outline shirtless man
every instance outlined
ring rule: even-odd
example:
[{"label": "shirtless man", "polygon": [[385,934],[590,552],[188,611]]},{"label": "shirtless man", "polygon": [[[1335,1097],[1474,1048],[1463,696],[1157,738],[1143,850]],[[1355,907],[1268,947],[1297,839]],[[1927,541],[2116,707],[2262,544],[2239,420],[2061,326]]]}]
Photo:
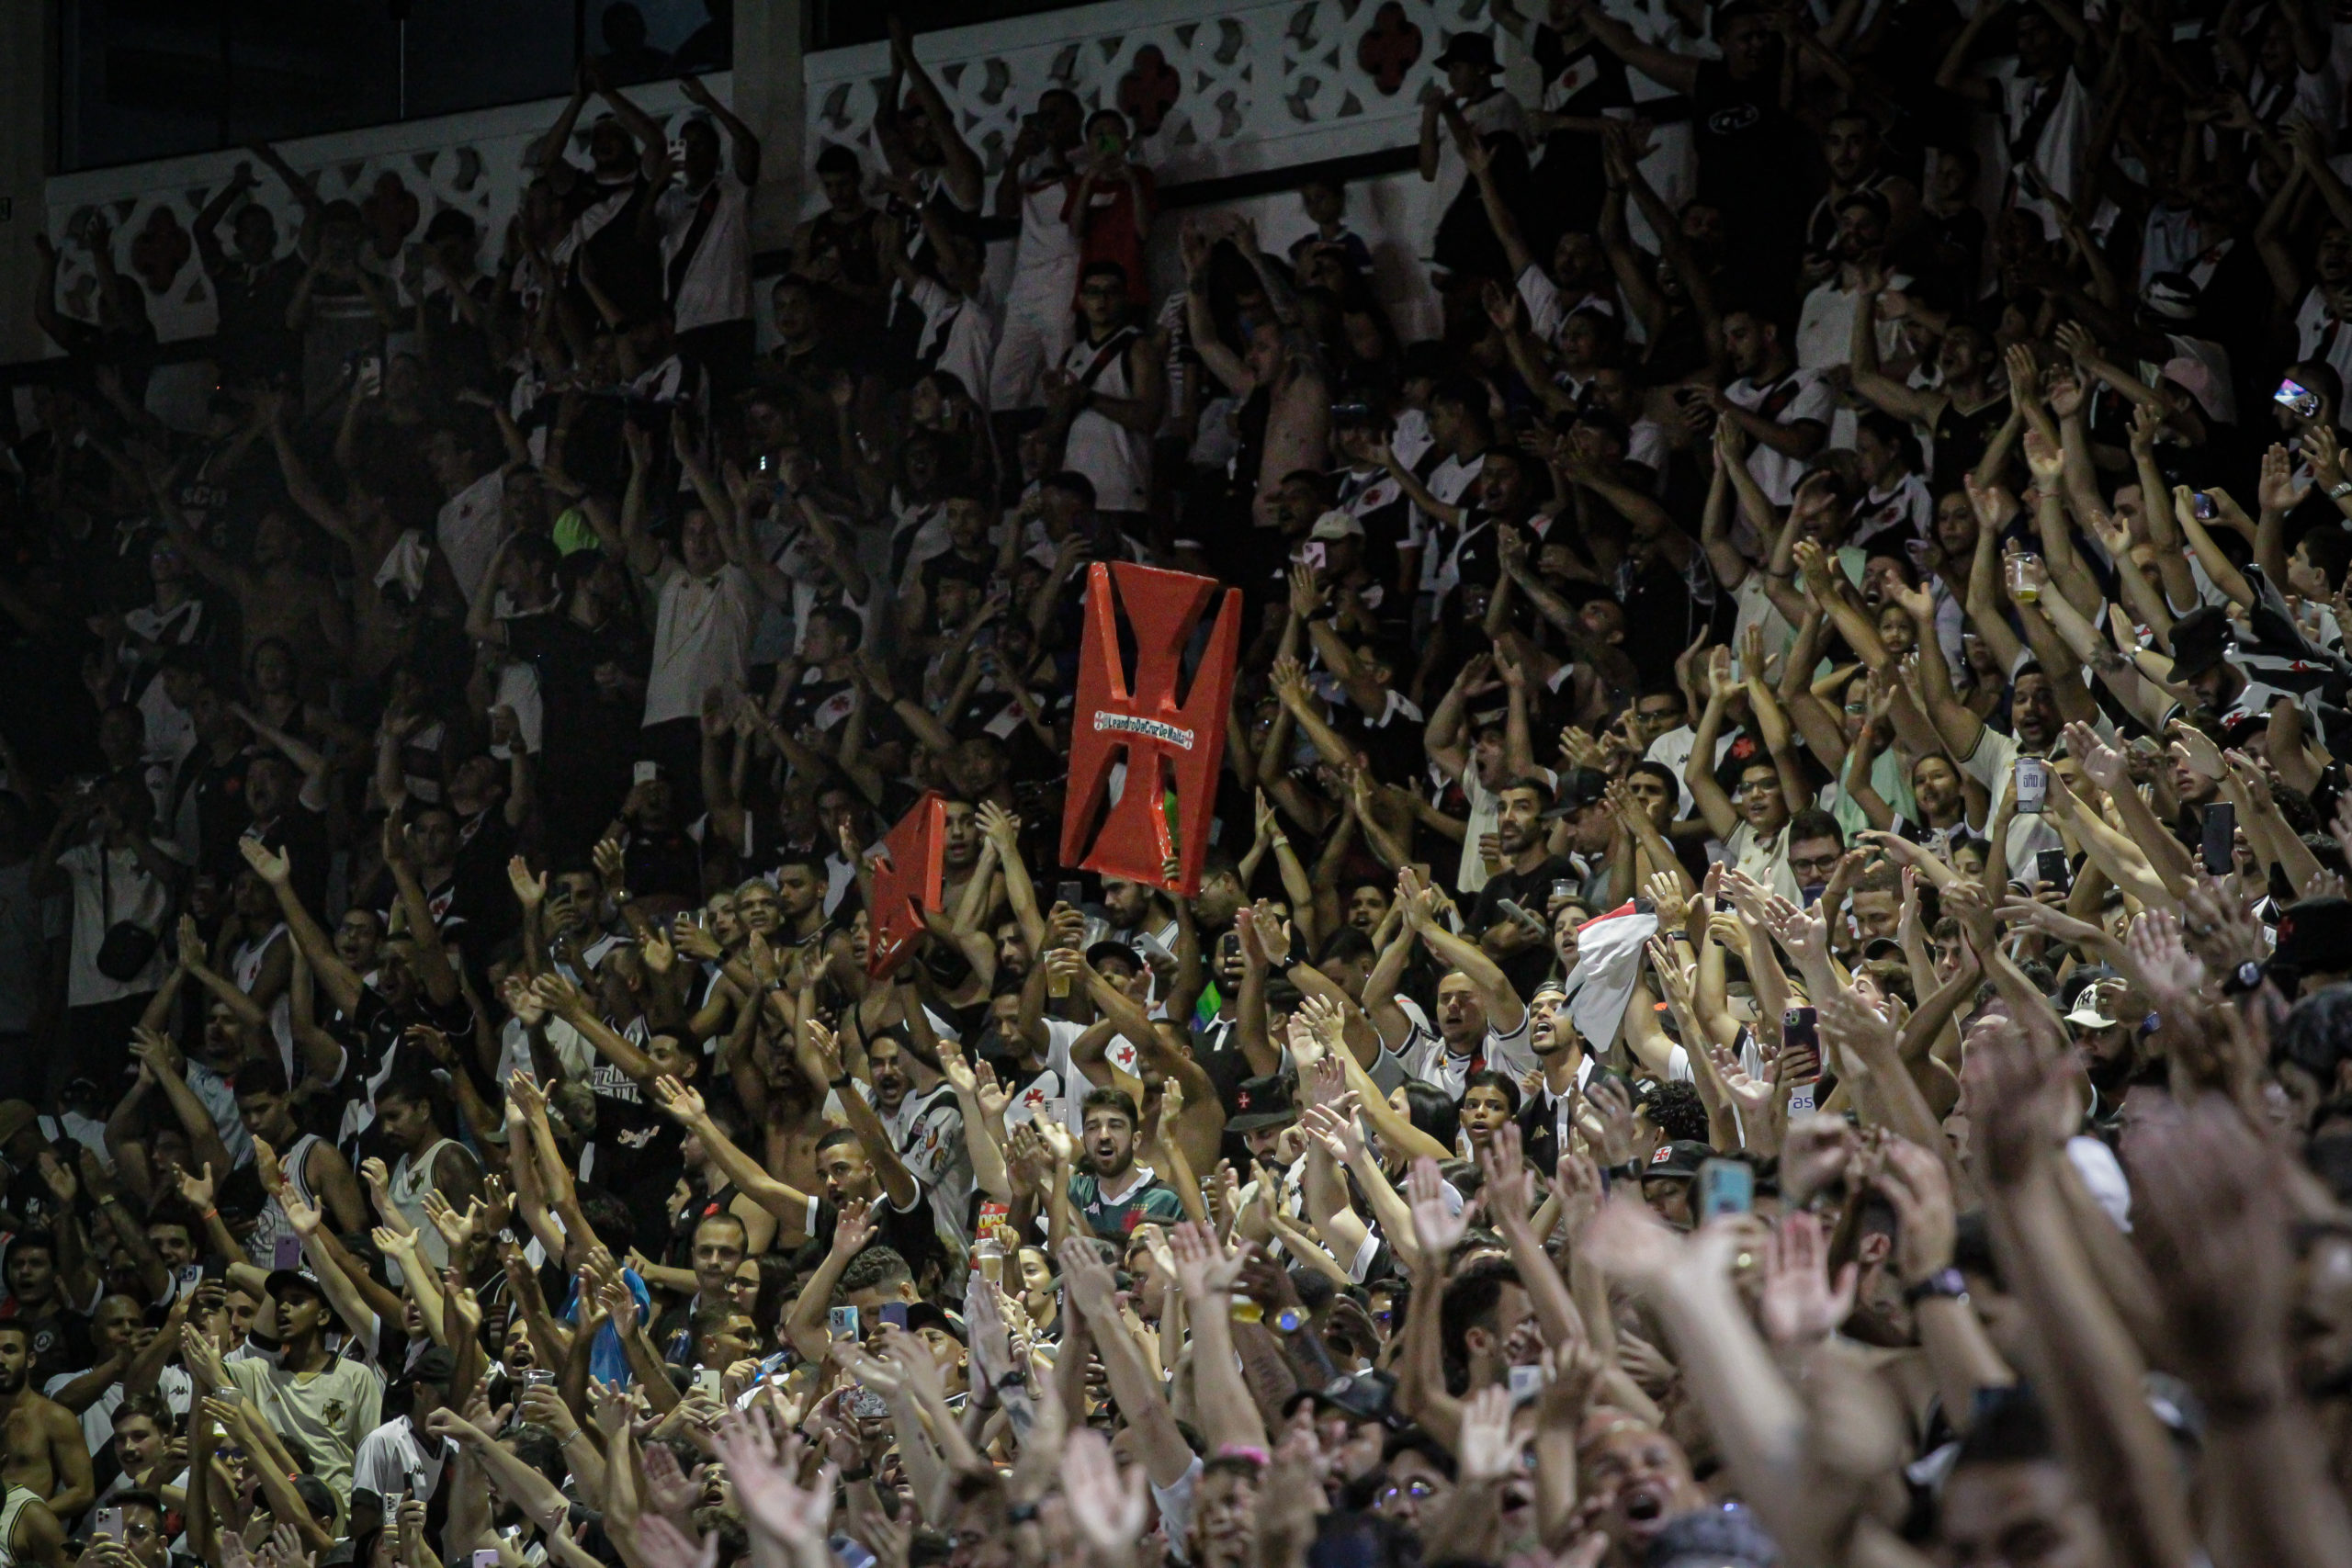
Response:
[{"label": "shirtless man", "polygon": [[[1252,485],[1251,521],[1259,528],[1278,526],[1274,510],[1285,477],[1301,469],[1321,470],[1329,467],[1330,398],[1321,355],[1304,325],[1295,291],[1260,254],[1254,223],[1243,220],[1224,226],[1218,233],[1198,225],[1187,225],[1181,239],[1187,276],[1188,323],[1193,340],[1207,367],[1246,407],[1261,392],[1270,400],[1255,475],[1245,476]],[[1229,238],[1256,272],[1273,319],[1258,322],[1241,356],[1220,339],[1209,307],[1208,265],[1211,248],[1218,238]]]},{"label": "shirtless man", "polygon": [[29,1384],[31,1341],[26,1327],[15,1322],[0,1322],[0,1477],[11,1490],[22,1486],[46,1504],[52,1527],[57,1519],[76,1517],[94,1501],[96,1490],[91,1462],[80,1421],[63,1406],[34,1391]]},{"label": "shirtless man", "polygon": [[350,620],[328,577],[301,564],[300,534],[287,513],[274,508],[264,513],[255,526],[246,561],[236,560],[213,549],[179,509],[172,486],[159,479],[151,488],[157,510],[183,556],[210,582],[232,592],[238,604],[243,631],[243,658],[250,660],[253,649],[266,638],[278,637],[293,651],[308,696],[322,691],[326,677],[340,671],[350,643]]}]

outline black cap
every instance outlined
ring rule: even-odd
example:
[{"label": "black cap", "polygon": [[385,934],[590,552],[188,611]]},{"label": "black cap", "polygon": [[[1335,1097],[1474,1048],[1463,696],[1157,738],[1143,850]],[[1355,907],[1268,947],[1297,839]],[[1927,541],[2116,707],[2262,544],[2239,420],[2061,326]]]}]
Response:
[{"label": "black cap", "polygon": [[1484,32],[1466,31],[1453,34],[1434,63],[1441,71],[1454,63],[1464,63],[1480,67],[1490,73],[1499,70],[1491,36]]},{"label": "black cap", "polygon": [[2222,660],[2230,635],[2227,615],[2220,606],[2202,605],[2176,622],[2171,630],[2172,665],[2167,678],[2174,682],[2185,682],[2208,671]]},{"label": "black cap", "polygon": [[407,1366],[406,1380],[412,1383],[429,1383],[446,1385],[454,1378],[457,1367],[455,1355],[446,1347],[433,1346],[422,1352]]},{"label": "black cap", "polygon": [[1235,1090],[1236,1113],[1226,1122],[1227,1132],[1244,1133],[1264,1127],[1285,1124],[1296,1119],[1298,1111],[1293,1099],[1292,1078],[1284,1073],[1248,1077]]},{"label": "black cap", "polygon": [[1703,1162],[1715,1156],[1715,1151],[1707,1144],[1692,1140],[1670,1140],[1658,1145],[1640,1172],[1643,1181],[1657,1179],[1695,1179]]},{"label": "black cap", "polygon": [[926,1327],[938,1328],[961,1343],[968,1344],[967,1331],[962,1320],[935,1303],[924,1301],[908,1304],[906,1326],[910,1333]]},{"label": "black cap", "polygon": [[266,1292],[271,1298],[281,1300],[290,1292],[305,1292],[322,1301],[325,1299],[324,1290],[313,1273],[307,1269],[280,1269],[271,1271],[266,1278]]},{"label": "black cap", "polygon": [[1540,813],[1541,819],[1555,820],[1570,817],[1584,807],[1605,798],[1608,778],[1600,771],[1586,768],[1575,768],[1562,775],[1554,804]]},{"label": "black cap", "polygon": [[1341,1373],[1321,1387],[1300,1389],[1283,1404],[1282,1414],[1287,1417],[1302,1402],[1312,1401],[1318,1410],[1333,1408],[1356,1420],[1383,1422],[1394,1427],[1400,1421],[1393,1406],[1395,1379],[1388,1373],[1374,1371],[1359,1373]]},{"label": "black cap", "polygon": [[2309,898],[2287,907],[2279,917],[2273,961],[2306,972],[2328,973],[2352,971],[2352,900],[2338,896]]},{"label": "black cap", "polygon": [[1873,961],[1881,959],[1902,959],[1906,956],[1901,942],[1893,938],[1881,937],[1871,940],[1863,946],[1862,954],[1866,961]]}]

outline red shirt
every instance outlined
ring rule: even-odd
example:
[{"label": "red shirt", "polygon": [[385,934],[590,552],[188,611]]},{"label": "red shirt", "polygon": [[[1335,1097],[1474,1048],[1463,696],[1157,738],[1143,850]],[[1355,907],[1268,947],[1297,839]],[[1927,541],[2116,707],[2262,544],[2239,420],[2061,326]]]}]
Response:
[{"label": "red shirt", "polygon": [[[1095,181],[1089,200],[1090,209],[1080,244],[1080,273],[1088,264],[1105,260],[1118,263],[1125,270],[1130,300],[1140,308],[1149,308],[1151,298],[1145,272],[1142,237],[1136,209],[1139,193],[1147,220],[1157,212],[1156,180],[1150,170],[1140,165],[1130,165],[1134,181],[1123,177]],[[1063,213],[1065,222],[1083,176],[1073,175],[1068,180]]]}]

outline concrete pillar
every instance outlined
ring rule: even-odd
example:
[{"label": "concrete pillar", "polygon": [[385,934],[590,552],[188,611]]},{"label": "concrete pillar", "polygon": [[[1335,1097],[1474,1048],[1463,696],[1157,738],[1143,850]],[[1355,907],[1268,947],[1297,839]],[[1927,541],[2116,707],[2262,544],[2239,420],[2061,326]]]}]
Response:
[{"label": "concrete pillar", "polygon": [[806,0],[734,0],[733,107],[763,141],[762,175],[753,204],[752,244],[756,253],[780,250],[789,244],[802,197],[806,100],[804,68],[808,23]]},{"label": "concrete pillar", "polygon": [[47,339],[33,321],[31,302],[41,265],[34,241],[46,220],[45,183],[53,156],[56,105],[53,74],[55,6],[43,4],[0,4],[0,202],[8,209],[0,220],[0,364],[36,358],[47,351]]}]

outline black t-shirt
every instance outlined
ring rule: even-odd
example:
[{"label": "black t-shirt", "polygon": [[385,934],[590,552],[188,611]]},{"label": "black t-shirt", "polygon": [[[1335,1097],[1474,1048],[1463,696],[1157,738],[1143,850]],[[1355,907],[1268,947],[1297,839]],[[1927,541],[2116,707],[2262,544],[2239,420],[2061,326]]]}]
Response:
[{"label": "black t-shirt", "polygon": [[1780,75],[1776,70],[1744,83],[1734,79],[1723,61],[1699,61],[1692,96],[1700,197],[1724,211],[1735,248],[1742,242],[1794,242],[1801,234],[1807,201],[1789,189],[1792,172],[1803,168],[1811,150],[1800,123],[1779,105]]},{"label": "black t-shirt", "polygon": [[[1481,935],[1495,923],[1508,919],[1498,907],[1504,900],[1512,901],[1539,919],[1547,919],[1550,887],[1555,879],[1582,884],[1583,875],[1566,857],[1548,857],[1530,872],[1522,873],[1508,869],[1489,877],[1479,893],[1471,916],[1471,929]],[[1548,942],[1542,942],[1498,963],[1523,999],[1529,996],[1550,970],[1554,956]]]},{"label": "black t-shirt", "polygon": [[[928,1191],[920,1189],[911,1206],[902,1211],[892,1205],[886,1192],[878,1193],[869,1208],[867,1219],[877,1226],[874,1245],[889,1247],[908,1261],[919,1288],[929,1289],[945,1265],[946,1254],[936,1230]],[[839,1221],[839,1211],[830,1199],[820,1196],[817,1201],[817,1220],[809,1239],[794,1257],[795,1268],[803,1271],[814,1268],[830,1251]]]},{"label": "black t-shirt", "polygon": [[421,991],[411,1009],[396,1011],[377,991],[363,986],[354,1013],[330,1021],[326,1026],[347,1054],[336,1092],[342,1104],[359,1102],[368,1108],[371,1123],[364,1133],[350,1138],[342,1138],[339,1119],[336,1134],[338,1145],[355,1169],[367,1156],[380,1154],[390,1163],[400,1151],[386,1148],[372,1122],[375,1087],[409,1067],[438,1066],[423,1047],[409,1044],[401,1038],[408,1028],[420,1024],[436,1029],[447,1036],[461,1063],[472,1054],[473,1012],[461,995],[446,1007],[437,1007]]}]

